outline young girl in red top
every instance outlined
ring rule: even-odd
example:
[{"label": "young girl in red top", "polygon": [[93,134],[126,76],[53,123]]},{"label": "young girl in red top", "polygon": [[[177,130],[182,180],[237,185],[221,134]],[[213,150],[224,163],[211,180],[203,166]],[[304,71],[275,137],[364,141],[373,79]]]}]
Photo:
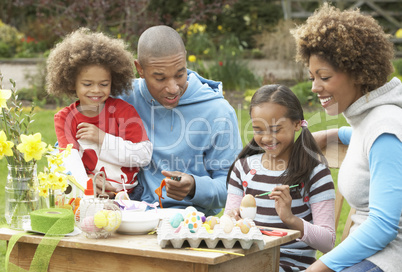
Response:
[{"label": "young girl in red top", "polygon": [[[133,57],[122,40],[113,39],[101,33],[93,33],[87,29],[82,28],[69,35],[52,49],[47,61],[47,90],[49,94],[75,96],[78,100],[58,112],[54,117],[56,134],[59,146],[63,148],[72,143],[75,151],[69,161],[75,163],[79,161],[82,167],[77,167],[77,164],[69,169],[78,180],[85,188],[87,179],[100,171],[105,172],[107,183],[106,189],[110,197],[126,188],[129,193],[133,191],[132,198],[139,200],[142,193],[142,187],[138,185],[136,176],[140,168],[150,163],[152,152],[152,145],[147,136],[146,131],[140,118],[134,107],[122,100],[109,97],[119,95],[130,90],[134,76],[134,61]],[[77,173],[80,168],[85,170],[85,174]]]}]

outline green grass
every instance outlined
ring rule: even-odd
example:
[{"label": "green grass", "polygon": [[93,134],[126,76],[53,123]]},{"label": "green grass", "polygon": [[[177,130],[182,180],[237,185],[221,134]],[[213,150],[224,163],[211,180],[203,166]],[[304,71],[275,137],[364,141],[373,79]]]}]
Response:
[{"label": "green grass", "polygon": [[[52,144],[56,142],[56,138],[54,129],[53,117],[57,110],[38,110],[34,117],[35,121],[33,122],[31,127],[33,132],[40,132],[42,135],[42,140],[49,144]],[[323,111],[312,111],[305,113],[305,118],[308,122],[310,131],[317,131],[348,125],[342,115],[334,117],[327,116]],[[252,137],[252,130],[247,110],[238,110],[238,119],[240,131],[244,143],[248,142]],[[4,190],[7,173],[7,163],[5,159],[1,159],[0,162],[0,199],[3,199],[0,202],[0,225],[5,225],[4,210],[5,206],[4,199]],[[344,205],[341,216],[337,234],[337,244],[339,243],[342,232],[348,213],[349,207],[348,205]],[[4,266],[4,259],[6,248],[5,241],[0,241],[0,271]],[[330,169],[336,186],[337,180],[338,169]],[[45,158],[38,162],[38,171],[42,170],[46,163]]]}]

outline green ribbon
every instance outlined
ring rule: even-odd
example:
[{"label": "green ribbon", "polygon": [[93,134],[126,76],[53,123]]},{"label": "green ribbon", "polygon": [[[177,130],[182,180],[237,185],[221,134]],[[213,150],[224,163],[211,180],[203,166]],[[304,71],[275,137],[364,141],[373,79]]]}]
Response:
[{"label": "green ribbon", "polygon": [[[30,267],[29,272],[37,272],[48,271],[48,267],[50,262],[50,259],[59,242],[66,235],[59,235],[60,231],[61,230],[65,229],[65,218],[59,218],[49,229],[42,239],[37,248],[33,257]],[[13,272],[28,271],[14,264],[9,262],[10,255],[14,246],[20,238],[29,234],[25,232],[21,232],[16,234],[15,234],[10,238],[6,253],[5,262],[5,268],[7,272]]]}]

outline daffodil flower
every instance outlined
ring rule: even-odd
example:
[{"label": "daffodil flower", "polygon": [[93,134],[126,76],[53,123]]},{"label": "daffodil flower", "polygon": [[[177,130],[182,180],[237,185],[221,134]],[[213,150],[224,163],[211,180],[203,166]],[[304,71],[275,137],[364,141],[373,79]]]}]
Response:
[{"label": "daffodil flower", "polygon": [[39,186],[39,196],[47,197],[49,192],[48,188],[44,186]]},{"label": "daffodil flower", "polygon": [[47,149],[46,143],[42,142],[41,139],[41,133],[37,133],[33,135],[21,135],[21,142],[17,147],[17,148],[20,152],[24,154],[24,160],[28,162],[32,160],[32,159],[39,160],[41,159],[43,154],[46,152],[46,147]]},{"label": "daffodil flower", "polygon": [[8,109],[7,105],[7,101],[11,96],[11,90],[5,89],[0,89],[0,108],[4,108]]},{"label": "daffodil flower", "polygon": [[0,159],[1,159],[5,156],[11,156],[13,155],[12,148],[14,145],[14,143],[10,141],[7,141],[6,134],[5,135],[4,131],[0,131]]},{"label": "daffodil flower", "polygon": [[65,189],[67,186],[67,179],[65,175],[57,175],[57,177],[55,181],[55,189]]}]

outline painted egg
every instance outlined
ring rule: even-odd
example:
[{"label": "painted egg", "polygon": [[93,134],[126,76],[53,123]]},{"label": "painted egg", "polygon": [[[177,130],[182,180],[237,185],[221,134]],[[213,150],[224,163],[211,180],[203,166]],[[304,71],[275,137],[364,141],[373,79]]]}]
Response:
[{"label": "painted egg", "polygon": [[202,223],[202,227],[204,227],[208,233],[212,234],[213,232],[213,231],[208,224],[204,223],[203,225]]},{"label": "painted egg", "polygon": [[245,218],[247,219],[241,219],[236,222],[236,227],[237,225],[240,229],[242,233],[247,234],[254,225],[253,221],[251,219]]},{"label": "painted egg", "polygon": [[210,216],[206,218],[205,223],[205,224],[209,225],[210,229],[213,230],[215,226],[216,225],[220,223],[220,218],[215,216]]},{"label": "painted egg", "polygon": [[178,213],[176,214],[169,219],[169,222],[172,227],[175,228],[179,227],[180,223],[184,220],[182,213]]},{"label": "painted egg", "polygon": [[128,194],[126,192],[122,191],[118,193],[117,193],[115,197],[116,200],[130,200]]},{"label": "painted egg", "polygon": [[121,217],[120,213],[113,211],[108,211],[107,218],[107,224],[104,228],[106,231],[111,232],[115,230],[120,226],[121,222]]},{"label": "painted egg", "polygon": [[243,197],[241,202],[241,206],[246,207],[256,207],[256,201],[254,197],[250,194],[248,194]]},{"label": "painted egg", "polygon": [[229,233],[233,230],[235,223],[234,225],[234,221],[230,216],[226,215],[222,215],[220,219],[220,224],[222,228],[225,233]]},{"label": "painted egg", "polygon": [[188,208],[187,206],[183,212],[183,216],[186,217],[189,213],[196,212],[197,212],[196,208],[195,208],[192,206],[188,206]]},{"label": "painted egg", "polygon": [[94,222],[94,217],[92,216],[88,216],[90,217],[86,217],[81,221],[80,226],[81,230],[87,233],[93,233],[99,231],[100,229],[96,227],[95,223]]},{"label": "painted egg", "polygon": [[187,214],[184,221],[184,225],[187,226],[190,232],[193,233],[197,232],[200,227],[201,227],[202,223],[201,216],[196,211]]},{"label": "painted egg", "polygon": [[110,211],[103,210],[99,210],[101,211],[96,212],[94,216],[94,220],[95,226],[99,228],[103,228],[103,227],[107,226],[108,222],[108,217],[107,219],[108,213]]},{"label": "painted egg", "polygon": [[257,209],[256,205],[256,201],[254,197],[252,195],[248,194],[244,196],[241,202],[240,209],[240,214],[243,219],[245,218],[254,219],[256,215]]}]

